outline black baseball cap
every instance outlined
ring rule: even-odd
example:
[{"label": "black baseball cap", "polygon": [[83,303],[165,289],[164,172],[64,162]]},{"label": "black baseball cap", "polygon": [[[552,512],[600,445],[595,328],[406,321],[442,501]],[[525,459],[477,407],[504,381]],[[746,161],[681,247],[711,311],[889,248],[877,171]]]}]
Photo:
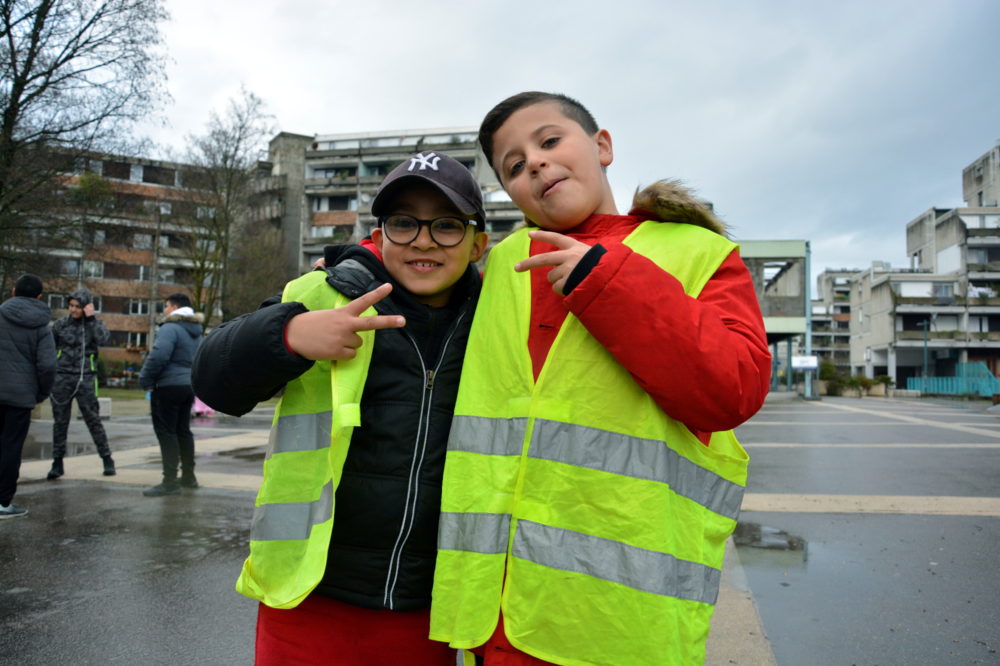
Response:
[{"label": "black baseball cap", "polygon": [[462,213],[473,217],[477,222],[480,230],[484,230],[486,218],[481,190],[470,170],[456,160],[442,153],[431,151],[418,153],[405,160],[391,171],[382,182],[372,202],[371,211],[374,216],[379,217],[388,214],[393,194],[397,189],[414,180],[419,180],[432,184]]}]

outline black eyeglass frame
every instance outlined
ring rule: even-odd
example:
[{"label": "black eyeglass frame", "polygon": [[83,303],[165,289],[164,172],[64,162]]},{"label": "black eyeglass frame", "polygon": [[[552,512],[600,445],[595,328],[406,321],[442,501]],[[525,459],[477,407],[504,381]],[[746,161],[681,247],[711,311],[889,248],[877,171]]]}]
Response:
[{"label": "black eyeglass frame", "polygon": [[[422,228],[426,226],[433,242],[441,247],[454,247],[460,244],[465,238],[468,226],[478,226],[478,220],[462,218],[452,215],[435,218],[430,220],[420,219],[410,215],[402,214],[392,214],[378,217],[379,226],[389,241],[397,245],[409,245],[417,239]],[[441,242],[434,234],[434,224],[441,220],[452,220],[460,222],[465,225],[462,236],[455,242],[450,244]],[[416,231],[409,240],[401,241],[393,238],[385,223],[392,218],[406,218],[417,223]]]}]

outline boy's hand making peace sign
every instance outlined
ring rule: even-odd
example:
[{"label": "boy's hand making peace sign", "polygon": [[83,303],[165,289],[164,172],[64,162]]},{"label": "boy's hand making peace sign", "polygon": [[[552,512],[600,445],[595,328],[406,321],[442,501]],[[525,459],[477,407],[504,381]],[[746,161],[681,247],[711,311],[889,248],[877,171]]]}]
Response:
[{"label": "boy's hand making peace sign", "polygon": [[568,278],[582,257],[590,250],[591,246],[560,233],[541,230],[533,230],[528,233],[531,239],[554,245],[556,250],[536,255],[517,263],[514,268],[517,273],[547,266],[553,266],[547,277],[555,292],[560,295],[565,295],[563,290]]},{"label": "boy's hand making peace sign", "polygon": [[361,316],[364,311],[386,297],[392,291],[392,285],[387,283],[339,308],[306,312],[293,317],[286,326],[286,340],[289,347],[302,357],[313,360],[340,360],[353,359],[363,342],[358,332],[363,331],[403,327],[406,323],[404,316],[391,315]]}]

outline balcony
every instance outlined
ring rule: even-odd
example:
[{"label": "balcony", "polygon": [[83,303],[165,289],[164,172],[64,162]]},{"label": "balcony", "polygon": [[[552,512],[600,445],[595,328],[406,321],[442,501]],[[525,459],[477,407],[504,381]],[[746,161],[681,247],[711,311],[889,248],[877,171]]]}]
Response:
[{"label": "balcony", "polygon": [[[930,331],[927,335],[927,339],[932,340],[943,340],[966,339],[966,331],[950,330],[948,331]],[[921,330],[896,331],[896,340],[923,340],[925,333]]]}]

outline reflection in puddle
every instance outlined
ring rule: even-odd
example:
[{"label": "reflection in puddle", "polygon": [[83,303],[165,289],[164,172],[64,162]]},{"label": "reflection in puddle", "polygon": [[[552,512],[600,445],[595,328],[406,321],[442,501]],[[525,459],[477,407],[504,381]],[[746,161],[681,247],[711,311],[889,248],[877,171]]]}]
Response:
[{"label": "reflection in puddle", "polygon": [[804,539],[790,534],[780,529],[753,523],[739,522],[733,535],[733,540],[738,549],[740,561],[744,568],[752,568],[756,567],[789,569],[796,568],[803,568],[807,560],[807,545]]},{"label": "reflection in puddle", "polygon": [[735,544],[739,547],[749,547],[774,550],[786,550],[805,551],[805,542],[802,538],[791,535],[780,529],[761,525],[757,523],[751,523],[739,522],[735,530],[733,536]]}]

